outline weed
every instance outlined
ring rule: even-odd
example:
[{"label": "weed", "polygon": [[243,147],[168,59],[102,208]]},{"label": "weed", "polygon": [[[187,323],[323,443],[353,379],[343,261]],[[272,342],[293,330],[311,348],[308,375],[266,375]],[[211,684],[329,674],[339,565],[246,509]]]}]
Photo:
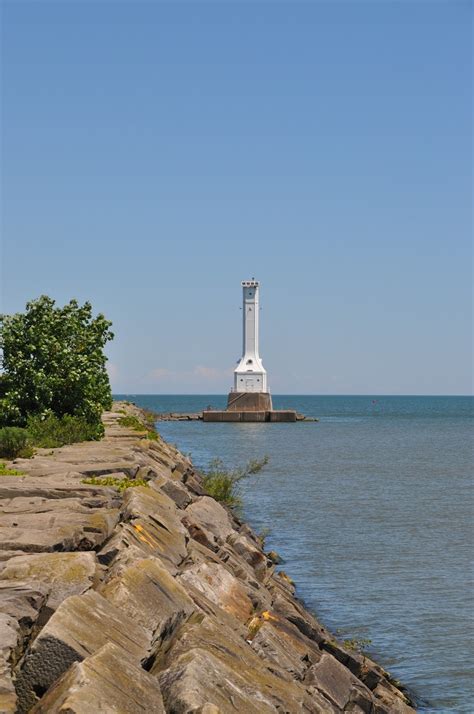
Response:
[{"label": "weed", "polygon": [[91,478],[82,479],[82,483],[92,485],[114,487],[121,493],[128,488],[141,486],[148,487],[148,482],[143,479],[122,479],[114,477],[89,477]]},{"label": "weed", "polygon": [[250,460],[245,467],[231,470],[226,469],[221,459],[214,459],[210,464],[209,469],[203,473],[203,487],[207,494],[231,508],[238,509],[242,506],[242,500],[238,492],[238,482],[245,478],[258,472],[268,463],[270,457],[266,456],[261,460]]},{"label": "weed", "polygon": [[150,426],[148,422],[145,425],[140,419],[133,415],[126,415],[118,419],[118,424],[124,427],[133,429],[138,432],[146,432],[146,438],[150,440],[156,441],[160,438],[154,427],[154,421]]},{"label": "weed", "polygon": [[346,649],[357,652],[363,654],[367,647],[371,645],[372,641],[371,639],[357,638],[351,638],[343,640],[343,644]]},{"label": "weed", "polygon": [[14,469],[8,469],[4,463],[0,462],[0,476],[21,476],[25,475],[25,473]]},{"label": "weed", "polygon": [[261,548],[263,549],[264,551],[265,547],[266,540],[271,533],[271,529],[268,527],[264,527],[258,535],[257,533],[257,538]]}]

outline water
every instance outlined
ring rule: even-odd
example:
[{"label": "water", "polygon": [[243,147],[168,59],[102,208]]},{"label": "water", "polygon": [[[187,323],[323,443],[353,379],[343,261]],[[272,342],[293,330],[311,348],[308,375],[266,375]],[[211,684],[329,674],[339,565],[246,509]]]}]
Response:
[{"label": "water", "polygon": [[[245,517],[257,531],[271,528],[266,547],[276,550],[285,558],[284,569],[296,581],[299,595],[324,624],[344,638],[372,639],[368,652],[409,688],[416,698],[420,712],[474,712],[472,681],[473,599],[471,557],[473,543],[472,448],[473,398],[466,397],[333,397],[287,396],[273,398],[275,408],[294,408],[308,415],[320,417],[320,423],[272,424],[205,424],[201,422],[167,422],[158,424],[163,437],[191,455],[196,465],[204,467],[217,455],[231,466],[268,454],[271,461],[264,471],[242,483]],[[225,407],[225,396],[127,396],[136,403],[160,411],[199,411],[208,406]]]}]

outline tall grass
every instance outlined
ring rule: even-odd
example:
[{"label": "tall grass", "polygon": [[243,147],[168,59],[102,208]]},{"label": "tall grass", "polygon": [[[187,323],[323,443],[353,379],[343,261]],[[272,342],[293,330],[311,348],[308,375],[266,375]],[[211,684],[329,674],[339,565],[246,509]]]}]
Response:
[{"label": "tall grass", "polygon": [[230,470],[225,467],[222,459],[214,459],[210,464],[208,468],[203,474],[203,487],[207,494],[232,509],[240,509],[242,505],[242,500],[238,489],[238,485],[241,480],[259,472],[270,461],[267,455],[259,460],[255,459],[248,462],[244,467]]}]

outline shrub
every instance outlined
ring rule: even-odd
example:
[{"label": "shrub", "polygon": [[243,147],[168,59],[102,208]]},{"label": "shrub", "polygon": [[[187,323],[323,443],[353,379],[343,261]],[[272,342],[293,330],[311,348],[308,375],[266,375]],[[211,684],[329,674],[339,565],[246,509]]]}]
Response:
[{"label": "shrub", "polygon": [[0,349],[2,354],[0,366],[3,371],[0,381],[0,426],[25,426],[30,415],[43,415],[50,413],[58,417],[68,414],[81,417],[91,424],[99,424],[103,409],[111,408],[112,398],[103,349],[108,340],[114,338],[109,328],[111,324],[102,314],[92,317],[92,305],[87,302],[81,307],[76,300],[72,300],[62,308],[55,306],[55,301],[44,295],[38,299],[27,303],[25,312],[12,315],[0,315]]},{"label": "shrub", "polygon": [[132,429],[138,431],[145,431],[146,429],[145,425],[134,415],[128,415],[118,418],[118,424],[124,427]]},{"label": "shrub", "polygon": [[27,446],[28,434],[25,429],[17,427],[5,427],[0,429],[0,456],[13,459],[23,454],[21,453],[27,451]]},{"label": "shrub", "polygon": [[262,460],[250,460],[244,468],[229,470],[225,468],[221,459],[214,459],[210,464],[209,469],[203,473],[203,487],[207,494],[231,508],[238,509],[242,506],[242,500],[238,492],[238,482],[247,477],[260,471],[269,462],[269,457],[265,456]]},{"label": "shrub", "polygon": [[147,423],[145,424],[138,418],[133,415],[127,415],[119,418],[118,420],[118,424],[124,427],[132,429],[139,432],[146,432],[145,438],[156,441],[160,438],[154,427],[154,422],[150,422],[147,418]]},{"label": "shrub", "polygon": [[51,448],[59,447],[68,444],[90,440],[98,440],[103,436],[104,430],[102,423],[96,424],[91,424],[83,417],[68,415],[58,417],[52,414],[50,414],[44,418],[37,416],[30,416],[27,423],[27,431],[33,444],[38,447]]}]

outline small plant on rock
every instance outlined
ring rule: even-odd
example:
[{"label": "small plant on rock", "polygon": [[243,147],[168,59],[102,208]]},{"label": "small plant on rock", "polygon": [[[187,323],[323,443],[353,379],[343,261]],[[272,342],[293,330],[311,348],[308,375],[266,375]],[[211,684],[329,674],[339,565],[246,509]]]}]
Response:
[{"label": "small plant on rock", "polygon": [[226,469],[221,459],[214,459],[210,464],[209,469],[203,473],[203,487],[207,494],[231,508],[238,509],[242,506],[242,500],[238,492],[238,484],[241,480],[259,472],[269,462],[269,457],[265,456],[260,460],[250,460],[245,467],[231,470]]},{"label": "small plant on rock", "polygon": [[160,438],[154,427],[154,423],[147,421],[146,425],[137,417],[133,415],[127,415],[119,418],[118,420],[118,424],[123,427],[131,429],[138,432],[146,432],[145,437],[150,440],[156,441]]},{"label": "small plant on rock", "polygon": [[92,485],[114,487],[121,493],[127,489],[140,486],[148,487],[148,482],[143,479],[131,479],[125,478],[121,479],[116,477],[89,477],[91,478],[82,479],[82,483]]},{"label": "small plant on rock", "polygon": [[359,652],[357,653],[363,654],[367,647],[371,646],[372,640],[367,638],[352,638],[346,639],[343,642],[344,647],[349,650]]},{"label": "small plant on rock", "polygon": [[1,462],[0,463],[0,476],[21,476],[25,475],[24,472],[19,471],[14,469],[7,468],[5,464]]}]

